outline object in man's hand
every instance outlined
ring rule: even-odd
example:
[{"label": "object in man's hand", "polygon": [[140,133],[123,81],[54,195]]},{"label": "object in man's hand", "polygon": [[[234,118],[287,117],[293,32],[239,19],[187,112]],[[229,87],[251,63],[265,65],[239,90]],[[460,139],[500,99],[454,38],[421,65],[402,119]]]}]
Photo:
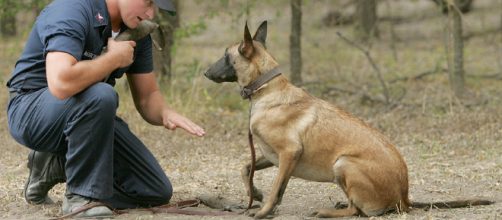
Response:
[{"label": "object in man's hand", "polygon": [[[156,23],[148,20],[142,20],[137,27],[138,28],[132,29],[128,29],[119,34],[115,39],[117,41],[136,41],[141,39],[150,34],[156,29],[160,26]],[[107,82],[110,76],[108,76],[101,82]],[[102,53],[105,53],[107,49],[105,46],[102,51]]]},{"label": "object in man's hand", "polygon": [[130,40],[135,41],[141,39],[151,33],[157,28],[160,26],[154,22],[147,20],[142,20],[139,24],[137,28],[133,29],[130,29],[126,30],[118,35],[115,39],[117,41],[126,41]]}]

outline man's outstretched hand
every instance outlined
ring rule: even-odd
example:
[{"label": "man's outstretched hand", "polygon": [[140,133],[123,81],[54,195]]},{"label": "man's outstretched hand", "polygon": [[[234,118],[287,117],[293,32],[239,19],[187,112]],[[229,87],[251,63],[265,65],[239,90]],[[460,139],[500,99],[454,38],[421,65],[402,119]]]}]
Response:
[{"label": "man's outstretched hand", "polygon": [[205,135],[205,132],[203,128],[193,122],[189,119],[183,116],[172,110],[165,110],[163,113],[163,123],[164,127],[170,130],[174,130],[179,127],[187,131],[188,133],[201,137]]}]

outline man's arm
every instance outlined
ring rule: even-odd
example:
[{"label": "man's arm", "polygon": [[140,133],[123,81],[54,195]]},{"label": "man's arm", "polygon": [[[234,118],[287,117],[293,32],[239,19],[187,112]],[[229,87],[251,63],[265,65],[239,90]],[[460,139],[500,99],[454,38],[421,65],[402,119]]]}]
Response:
[{"label": "man's arm", "polygon": [[117,42],[109,38],[108,43],[108,52],[105,53],[93,60],[77,61],[77,59],[71,55],[65,52],[54,51],[50,52],[46,55],[46,66],[48,86],[51,94],[60,99],[65,99],[74,95],[89,87],[89,86],[102,80],[109,74],[116,69],[130,65],[133,61],[133,54],[135,45],[135,41],[129,41]]},{"label": "man's arm", "polygon": [[130,85],[132,94],[136,108],[144,119],[151,124],[156,125],[162,125],[168,129],[173,130],[179,127],[194,135],[202,136],[206,133],[202,128],[187,118],[179,114],[167,106],[159,89],[155,79],[155,75],[152,73],[147,73],[143,74],[128,74],[128,81]]}]

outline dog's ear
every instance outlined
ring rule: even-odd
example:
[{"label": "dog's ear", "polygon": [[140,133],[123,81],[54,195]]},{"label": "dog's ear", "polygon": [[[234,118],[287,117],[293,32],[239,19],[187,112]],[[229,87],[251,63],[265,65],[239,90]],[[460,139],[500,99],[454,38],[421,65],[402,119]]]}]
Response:
[{"label": "dog's ear", "polygon": [[267,22],[266,20],[261,23],[254,36],[253,39],[261,43],[262,43],[263,46],[266,47],[265,45],[267,34]]},{"label": "dog's ear", "polygon": [[250,59],[254,52],[253,40],[251,37],[251,35],[248,28],[247,21],[246,21],[244,33],[244,41],[240,44],[239,49],[239,53],[245,57],[249,59]]}]

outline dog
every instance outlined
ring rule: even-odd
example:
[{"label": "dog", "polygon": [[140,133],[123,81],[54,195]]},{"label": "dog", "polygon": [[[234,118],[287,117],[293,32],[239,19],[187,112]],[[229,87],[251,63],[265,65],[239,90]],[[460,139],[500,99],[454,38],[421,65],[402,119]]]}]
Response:
[{"label": "dog", "polygon": [[[384,135],[361,120],[323,100],[312,96],[302,89],[291,84],[278,68],[279,64],[266,49],[267,21],[263,21],[252,38],[246,22],[244,29],[244,40],[227,48],[224,55],[203,74],[214,82],[237,82],[242,89],[241,95],[250,101],[250,130],[262,154],[256,161],[256,171],[277,165],[278,173],[273,183],[270,194],[260,210],[253,214],[255,218],[263,218],[272,213],[274,209],[281,201],[290,177],[294,176],[307,180],[322,182],[332,182],[338,184],[348,199],[347,207],[340,209],[321,209],[314,213],[316,217],[338,217],[358,215],[369,216],[377,216],[391,211],[406,212],[412,207],[424,207],[433,205],[449,207],[454,203],[411,203],[408,194],[409,187],[407,166],[399,151]],[[242,169],[242,176],[248,195],[260,201],[263,197],[260,191],[253,186],[252,190],[249,182],[251,162]],[[461,206],[476,205],[480,200],[459,201]]]}]

